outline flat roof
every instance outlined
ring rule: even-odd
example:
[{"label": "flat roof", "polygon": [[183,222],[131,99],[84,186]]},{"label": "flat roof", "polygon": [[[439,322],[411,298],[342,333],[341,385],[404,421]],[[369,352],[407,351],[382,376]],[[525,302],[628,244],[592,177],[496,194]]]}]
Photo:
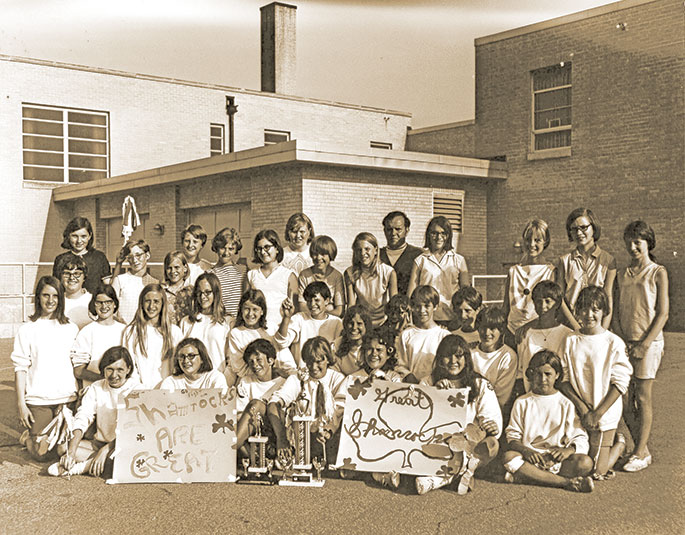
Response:
[{"label": "flat roof", "polygon": [[138,172],[100,180],[57,187],[53,191],[54,202],[71,201],[76,199],[154,186],[181,183],[189,180],[267,166],[295,163],[304,163],[422,174],[427,174],[479,179],[507,179],[507,163],[480,159],[415,152],[380,149],[356,150],[304,141],[293,140],[287,142],[150,169]]},{"label": "flat roof", "polygon": [[160,76],[103,68],[25,57],[0,54],[0,61],[24,63],[42,66],[81,71],[128,78],[187,86],[260,96],[264,97],[311,103],[395,115],[407,117],[412,117],[412,113],[388,109],[313,98],[296,96],[235,87],[226,85],[192,81]]},{"label": "flat roof", "polygon": [[598,16],[617,11],[622,10],[657,1],[658,0],[622,0],[575,13],[551,19],[486,36],[475,39],[475,46],[477,46],[515,37],[526,34]]}]

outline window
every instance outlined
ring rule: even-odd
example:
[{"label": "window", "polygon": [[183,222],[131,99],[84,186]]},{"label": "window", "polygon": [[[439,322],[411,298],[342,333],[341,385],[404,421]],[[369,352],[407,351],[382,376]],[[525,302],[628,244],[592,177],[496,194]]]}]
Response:
[{"label": "window", "polygon": [[223,124],[210,124],[210,156],[220,155],[224,153],[225,141],[225,128]]},{"label": "window", "polygon": [[290,132],[284,131],[272,130],[268,130],[264,129],[264,145],[272,145],[277,143],[289,141],[290,139]]},{"label": "window", "polygon": [[105,112],[27,104],[22,106],[23,160],[23,175],[25,180],[33,180],[54,182],[77,183],[107,178],[109,174],[109,114]]},{"label": "window", "polygon": [[532,96],[533,100],[532,151],[540,151],[563,148],[571,146],[572,111],[572,91],[571,80],[572,72],[571,63],[566,62],[553,66],[537,70],[532,72]]},{"label": "window", "polygon": [[370,147],[373,148],[385,149],[392,150],[392,143],[383,142],[371,141],[370,143]]},{"label": "window", "polygon": [[433,216],[443,216],[448,219],[452,227],[453,232],[459,234],[463,232],[463,217],[464,192],[433,192]]}]

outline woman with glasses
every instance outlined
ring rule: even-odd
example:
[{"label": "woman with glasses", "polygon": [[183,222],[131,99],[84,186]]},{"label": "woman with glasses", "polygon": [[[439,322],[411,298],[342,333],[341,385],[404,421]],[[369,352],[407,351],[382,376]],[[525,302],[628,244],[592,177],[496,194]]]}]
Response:
[{"label": "woman with glasses", "polygon": [[174,354],[172,374],[162,381],[158,388],[163,390],[174,391],[192,389],[203,389],[216,388],[227,389],[227,384],[225,376],[214,368],[206,348],[202,341],[195,338],[185,338],[178,345]]},{"label": "woman with glasses", "polygon": [[109,276],[111,272],[110,265],[104,253],[94,248],[94,236],[92,226],[87,218],[76,217],[68,223],[63,233],[63,240],[61,247],[68,251],[56,257],[53,267],[53,276],[59,278],[58,268],[63,258],[70,253],[82,258],[88,268],[84,272],[84,288],[92,294],[99,284],[103,282],[104,278]]},{"label": "woman with glasses", "polygon": [[427,285],[436,289],[440,297],[440,301],[434,313],[434,319],[439,325],[448,326],[457,318],[451,308],[451,298],[459,288],[471,285],[465,258],[456,252],[453,245],[453,231],[449,220],[442,216],[436,216],[430,220],[426,230],[425,239],[425,251],[415,258],[406,295],[411,296],[416,286]]},{"label": "woman with glasses", "polygon": [[259,232],[255,237],[253,251],[254,256],[253,261],[260,266],[249,271],[247,275],[248,285],[250,289],[262,291],[266,299],[267,310],[266,321],[266,329],[269,335],[273,336],[281,323],[281,305],[286,298],[292,299],[298,290],[297,277],[293,271],[281,265],[284,255],[284,251],[277,234],[274,230],[268,229]]},{"label": "woman with glasses", "polygon": [[202,341],[208,352],[214,370],[224,372],[226,356],[224,350],[230,327],[225,320],[221,294],[221,289],[218,277],[213,272],[204,272],[197,278],[194,288],[190,314],[183,318],[180,325],[184,337],[198,339]]},{"label": "woman with glasses", "polygon": [[96,320],[84,326],[78,334],[71,352],[71,357],[75,376],[82,381],[83,386],[85,387],[103,378],[100,372],[99,364],[105,351],[111,347],[118,346],[122,344],[122,335],[126,325],[117,320],[115,316],[119,306],[119,300],[113,288],[109,285],[102,284],[96,288],[87,309]]},{"label": "woman with glasses", "polygon": [[613,256],[600,248],[597,244],[601,235],[601,228],[598,220],[591,210],[581,207],[572,211],[566,219],[566,230],[569,241],[574,247],[572,251],[560,257],[556,266],[556,281],[561,287],[564,293],[564,301],[560,308],[567,325],[576,331],[580,329],[580,324],[571,312],[582,289],[591,286],[597,286],[605,290],[608,296],[610,311],[602,318],[602,326],[607,330],[611,322],[613,301],[613,286],[617,271],[616,262]]},{"label": "woman with glasses", "polygon": [[71,253],[66,253],[61,259],[58,268],[58,277],[64,288],[65,296],[65,313],[69,320],[78,326],[79,330],[92,321],[88,309],[92,296],[83,286],[87,272],[87,266],[82,258]]}]

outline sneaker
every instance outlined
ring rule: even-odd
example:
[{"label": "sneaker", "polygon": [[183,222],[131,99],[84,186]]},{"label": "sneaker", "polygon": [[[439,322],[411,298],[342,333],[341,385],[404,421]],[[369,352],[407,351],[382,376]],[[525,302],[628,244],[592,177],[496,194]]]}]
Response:
[{"label": "sneaker", "polygon": [[588,476],[578,476],[580,477],[575,477],[569,480],[568,489],[575,492],[589,493],[594,490],[594,483],[592,478]]},{"label": "sneaker", "polygon": [[457,495],[465,495],[469,490],[473,490],[475,482],[474,479],[474,473],[479,463],[478,459],[474,457],[469,459],[466,470],[460,479],[457,488]]},{"label": "sneaker", "polygon": [[609,470],[604,474],[593,473],[591,476],[593,480],[598,481],[605,481],[614,479],[616,476],[615,472],[613,470]]},{"label": "sneaker", "polygon": [[19,438],[19,442],[21,446],[26,446],[29,438],[29,431],[30,430],[26,429],[21,434]]},{"label": "sneaker", "polygon": [[373,471],[372,476],[373,480],[385,487],[390,487],[396,489],[399,487],[400,479],[399,473],[393,471],[388,473],[374,472]]},{"label": "sneaker", "polygon": [[631,455],[628,460],[623,467],[623,470],[627,472],[635,472],[643,470],[647,468],[652,462],[652,457],[650,453],[646,457],[642,458],[638,457],[635,455]]},{"label": "sneaker", "polygon": [[513,474],[509,472],[505,472],[504,477],[504,482],[509,483],[514,483],[515,481],[514,476]]},{"label": "sneaker", "polygon": [[47,471],[49,475],[57,477],[64,475],[66,471],[63,466],[61,466],[59,462],[55,462],[48,467]]},{"label": "sneaker", "polygon": [[454,476],[443,477],[441,476],[417,476],[415,482],[417,493],[421,495],[425,494],[430,491],[444,486],[448,484],[452,481]]}]

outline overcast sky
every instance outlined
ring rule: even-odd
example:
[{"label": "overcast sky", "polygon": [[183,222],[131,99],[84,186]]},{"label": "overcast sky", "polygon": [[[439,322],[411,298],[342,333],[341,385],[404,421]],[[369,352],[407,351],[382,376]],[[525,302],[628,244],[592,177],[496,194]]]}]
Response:
[{"label": "overcast sky", "polygon": [[[474,38],[491,34],[609,3],[595,0],[437,0],[409,1],[302,0],[291,3],[297,6],[297,95],[393,109],[412,113],[414,128],[474,118]],[[0,54],[15,55],[214,83],[252,89],[260,89],[260,52],[259,7],[270,2],[259,0],[0,0]]]}]

